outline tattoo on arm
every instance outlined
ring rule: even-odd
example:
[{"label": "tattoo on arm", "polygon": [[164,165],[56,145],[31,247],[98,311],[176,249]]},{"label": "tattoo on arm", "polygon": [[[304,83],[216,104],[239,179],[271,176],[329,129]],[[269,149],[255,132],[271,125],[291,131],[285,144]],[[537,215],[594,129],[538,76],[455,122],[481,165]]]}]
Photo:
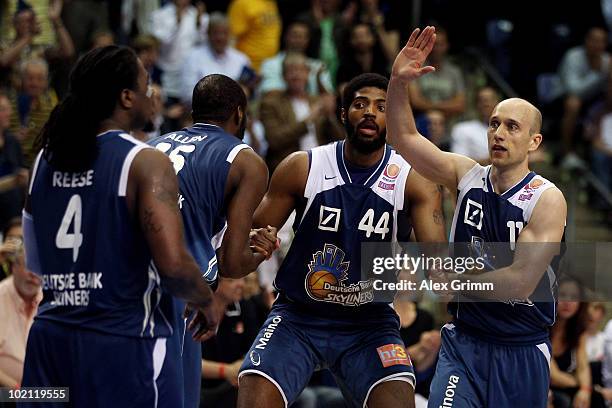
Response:
[{"label": "tattoo on arm", "polygon": [[176,175],[171,167],[165,171],[159,184],[154,190],[154,195],[157,200],[165,204],[170,208],[174,210],[178,210],[178,198],[176,180]]},{"label": "tattoo on arm", "polygon": [[144,227],[145,231],[150,231],[154,233],[157,233],[162,230],[162,226],[154,222],[153,217],[153,212],[151,208],[145,208],[144,213]]},{"label": "tattoo on arm", "polygon": [[433,212],[433,219],[435,224],[439,225],[443,225],[444,223],[444,216],[441,210],[439,209],[435,209]]}]

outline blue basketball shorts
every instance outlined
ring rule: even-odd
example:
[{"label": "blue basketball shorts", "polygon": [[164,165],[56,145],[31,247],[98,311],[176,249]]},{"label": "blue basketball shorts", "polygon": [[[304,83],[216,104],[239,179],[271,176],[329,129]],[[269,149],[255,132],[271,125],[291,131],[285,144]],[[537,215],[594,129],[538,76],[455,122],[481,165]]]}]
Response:
[{"label": "blue basketball shorts", "polygon": [[240,370],[239,379],[245,375],[256,374],[265,377],[277,387],[287,407],[293,403],[307,384],[315,370],[328,368],[334,376],[348,403],[352,406],[364,407],[370,393],[375,386],[385,381],[395,380],[408,382],[414,387],[415,377],[411,361],[404,347],[399,330],[399,319],[392,307],[384,306],[383,312],[374,317],[362,317],[357,310],[347,318],[328,318],[316,317],[290,303],[284,302],[276,302],[248,353]]},{"label": "blue basketball shorts", "polygon": [[166,338],[145,339],[141,338],[116,336],[78,328],[44,320],[36,319],[31,329],[28,337],[22,387],[69,387],[69,395],[70,403],[25,403],[18,406],[37,408],[60,407],[94,408],[153,407],[182,407],[182,386],[179,382],[180,372],[179,358],[168,348]]},{"label": "blue basketball shorts", "polygon": [[550,346],[548,342],[535,345],[499,345],[479,339],[449,323],[442,328],[442,342],[435,374],[430,389],[428,408],[514,408],[518,407],[531,408],[546,408],[550,374]]}]

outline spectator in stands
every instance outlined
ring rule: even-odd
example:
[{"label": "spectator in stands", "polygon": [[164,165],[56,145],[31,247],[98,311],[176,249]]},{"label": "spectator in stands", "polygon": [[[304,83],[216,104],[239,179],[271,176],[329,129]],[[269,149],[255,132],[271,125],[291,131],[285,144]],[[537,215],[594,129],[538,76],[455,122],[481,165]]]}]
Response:
[{"label": "spectator in stands", "polygon": [[[593,172],[608,189],[612,192],[612,80],[608,80],[606,87],[606,94],[605,99],[595,104],[589,111],[585,121],[584,134],[586,139],[592,141],[591,158],[591,167]],[[601,210],[606,209],[607,205],[601,197],[597,196],[592,202],[594,207]],[[610,214],[609,221],[612,221],[612,209],[608,209]]]},{"label": "spectator in stands", "polygon": [[343,130],[335,115],[336,107],[335,96],[327,94],[317,97],[309,96],[306,90],[309,73],[309,68],[306,58],[300,54],[288,54],[283,63],[283,76],[287,86],[286,91],[276,91],[270,92],[262,99],[260,109],[260,119],[264,126],[266,138],[269,144],[266,160],[271,172],[288,155],[299,150],[307,150],[343,137]]},{"label": "spectator in stands", "polygon": [[63,4],[62,0],[54,0],[48,3],[48,18],[53,28],[54,34],[57,39],[57,45],[53,42],[36,43],[37,38],[41,35],[40,26],[34,11],[27,3],[19,2],[20,6],[16,11],[13,20],[15,36],[10,42],[0,44],[0,86],[8,86],[16,88],[20,87],[19,66],[24,60],[36,58],[45,59],[52,64],[71,59],[75,54],[73,42],[60,17]]},{"label": "spectator in stands", "polygon": [[298,20],[306,22],[310,27],[311,39],[307,53],[308,56],[320,59],[325,65],[330,73],[334,86],[336,86],[335,80],[340,62],[340,57],[341,51],[337,48],[344,42],[348,28],[355,15],[356,7],[354,3],[350,3],[346,10],[340,13],[340,0],[311,0],[311,7],[309,11],[299,16]]},{"label": "spectator in stands", "polygon": [[79,55],[91,48],[91,39],[96,32],[109,30],[109,0],[71,0],[69,4],[64,10],[63,17],[70,35],[73,40],[77,55]]},{"label": "spectator in stands", "polygon": [[[306,55],[307,48],[310,42],[310,28],[305,22],[299,21],[295,21],[287,27],[284,37],[284,49],[273,57],[263,61],[261,69],[262,80],[259,86],[259,90],[261,94],[274,90],[282,90],[286,89],[286,85],[283,79],[282,70],[282,65],[287,53],[298,53]],[[321,61],[317,59],[308,58],[309,74],[307,89],[310,95],[317,95],[323,92],[332,92],[333,88],[329,72]]]},{"label": "spectator in stands", "polygon": [[551,375],[551,386],[554,396],[556,408],[580,407],[584,408],[593,407],[604,407],[603,399],[599,393],[592,391],[592,378],[586,351],[585,325],[587,318],[588,303],[581,302],[584,298],[581,286],[576,280],[566,278],[561,280],[559,287],[559,299],[557,311],[557,320],[551,329],[552,359],[550,363]]},{"label": "spectator in stands", "polygon": [[167,96],[167,104],[174,104],[180,100],[182,93],[182,82],[181,77],[183,65],[195,45],[202,43],[206,38],[206,34],[208,23],[208,14],[204,13],[202,8],[197,8],[191,5],[189,0],[173,0],[151,14],[151,20],[150,33],[160,41],[161,45],[158,63],[163,72],[161,80],[165,92]]},{"label": "spectator in stands", "polygon": [[448,60],[447,55],[449,47],[448,37],[446,31],[440,27],[436,27],[436,41],[434,47],[429,56],[427,64],[436,68],[435,72],[422,76],[410,84],[410,96],[413,108],[419,111],[424,112],[433,109],[442,111],[445,115],[447,119],[451,119],[464,112],[466,103],[464,78],[460,68]]},{"label": "spectator in stands", "polygon": [[379,40],[376,36],[372,27],[368,24],[363,23],[359,23],[351,27],[342,55],[336,78],[336,83],[340,92],[343,86],[353,78],[363,73],[373,72],[388,77],[389,73],[389,65],[392,60],[388,60],[385,55]]},{"label": "spectator in stands", "polygon": [[12,274],[11,269],[14,258],[14,254],[18,251],[19,247],[22,243],[22,226],[21,217],[13,217],[7,222],[2,230],[2,243],[0,246],[0,282]]},{"label": "spectator in stands", "polygon": [[417,304],[411,300],[398,295],[394,302],[394,307],[400,318],[400,333],[415,367],[415,372],[417,379],[417,385],[415,392],[426,398],[429,396],[429,387],[434,371],[441,340],[439,331],[434,329],[434,320],[432,315],[423,309],[419,308]]},{"label": "spectator in stands", "polygon": [[602,384],[604,388],[599,389],[599,390],[608,402],[612,402],[612,320],[609,320],[605,326],[604,331],[604,355],[602,363]]},{"label": "spectator in stands", "polygon": [[[22,379],[26,345],[29,331],[39,303],[42,298],[41,281],[40,277],[25,268],[22,241],[22,237],[12,237],[14,242],[10,248],[12,252],[8,255],[10,266],[11,276],[0,282],[0,335],[0,386],[14,388],[19,386]],[[7,249],[7,245],[2,248]]]},{"label": "spectator in stands", "polygon": [[[573,149],[573,140],[577,122],[581,112],[605,91],[606,82],[610,67],[610,55],[606,50],[608,39],[607,33],[603,28],[593,27],[586,34],[584,44],[570,49],[565,54],[559,68],[559,73],[564,90],[564,111],[561,123],[561,136],[564,153],[570,153]],[[575,155],[567,155],[568,164],[575,160]]]},{"label": "spectator in stands", "polygon": [[393,62],[399,50],[400,38],[399,30],[391,27],[389,21],[381,11],[379,7],[379,0],[361,0],[359,3],[359,8],[357,12],[358,21],[367,24],[371,26],[377,38],[380,43],[385,56],[387,60]]},{"label": "spectator in stands", "polygon": [[248,56],[254,69],[259,72],[262,62],[266,59],[272,57],[278,53],[280,46],[280,41],[282,26],[280,15],[275,0],[233,0],[230,5],[228,11],[229,22],[231,31],[236,40],[236,48]]},{"label": "spectator in stands", "polygon": [[426,112],[424,116],[427,122],[427,132],[426,134],[429,140],[437,146],[444,150],[448,150],[448,142],[446,120],[443,111],[433,109]]},{"label": "spectator in stands", "polygon": [[49,88],[48,76],[49,76],[48,64],[43,59],[30,59],[22,62],[21,69],[21,85],[20,90],[10,96],[12,109],[10,129],[17,137],[21,145],[26,165],[30,166],[34,159],[35,153],[33,143],[47,121],[52,110],[57,104],[58,100],[55,91]]},{"label": "spectator in stands", "polygon": [[[50,12],[53,14],[53,8],[58,6],[62,7],[63,0],[54,0],[53,2],[48,0],[13,0],[9,1],[0,2],[0,42],[8,42],[14,38],[16,33],[14,25],[12,20],[19,11],[26,9],[31,9],[36,16],[48,16]],[[31,43],[35,47],[40,47],[44,48],[57,46],[57,40],[50,20],[42,17],[40,20],[36,19],[37,29],[37,34]]]},{"label": "spectator in stands", "polygon": [[201,45],[194,47],[184,61],[182,69],[182,100],[186,105],[190,106],[194,87],[200,79],[209,74],[222,74],[238,81],[245,71],[250,69],[250,61],[247,56],[230,45],[230,32],[228,20],[224,14],[217,12],[213,12],[210,16],[208,28],[208,40]]},{"label": "spectator in stands", "polygon": [[132,43],[132,47],[141,61],[146,71],[148,72],[150,81],[155,84],[161,84],[161,76],[162,72],[157,64],[159,57],[161,43],[157,39],[157,38],[149,34],[137,36]]},{"label": "spectator in stands", "polygon": [[111,31],[107,30],[97,30],[92,34],[91,39],[91,49],[101,48],[112,45],[115,45],[115,39],[114,35]]},{"label": "spectator in stands", "polygon": [[24,161],[20,145],[18,141],[9,130],[11,113],[12,109],[8,96],[0,91],[0,228],[4,228],[7,222],[12,218],[20,215],[25,195],[24,190],[27,184],[28,174]]},{"label": "spectator in stands", "polygon": [[483,165],[489,164],[489,153],[487,137],[490,116],[495,106],[500,100],[499,94],[492,87],[486,86],[481,88],[477,91],[476,104],[476,108],[478,115],[477,119],[459,122],[454,125],[451,131],[451,152],[467,156]]},{"label": "spectator in stands", "polygon": [[[165,4],[165,1],[155,0],[121,0],[121,7],[120,36],[122,38],[129,38],[135,31],[139,35],[145,35],[150,34],[149,18],[152,13],[159,8],[161,3]],[[207,7],[199,0],[196,4],[196,7]]]},{"label": "spectator in stands", "polygon": [[603,360],[604,352],[604,334],[601,326],[606,313],[605,303],[600,302],[594,302],[589,305],[585,332],[587,357],[589,362],[600,362]]},{"label": "spectator in stands", "polygon": [[220,278],[215,296],[220,305],[221,317],[217,335],[202,344],[203,353],[202,372],[203,377],[201,403],[201,407],[232,407],[236,405],[238,378],[238,371],[245,355],[255,338],[263,321],[259,320],[256,305],[249,299],[244,299],[243,294],[245,279],[234,279]]}]

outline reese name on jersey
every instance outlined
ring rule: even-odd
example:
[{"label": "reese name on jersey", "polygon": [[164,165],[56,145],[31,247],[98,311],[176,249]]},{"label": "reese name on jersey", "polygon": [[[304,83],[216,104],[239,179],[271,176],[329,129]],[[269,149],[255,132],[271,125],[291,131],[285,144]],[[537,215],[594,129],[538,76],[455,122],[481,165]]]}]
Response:
[{"label": "reese name on jersey", "polygon": [[93,180],[94,170],[92,169],[85,172],[78,172],[74,173],[54,171],[53,174],[53,181],[52,183],[53,187],[74,188],[80,187],[89,186],[93,185]]}]

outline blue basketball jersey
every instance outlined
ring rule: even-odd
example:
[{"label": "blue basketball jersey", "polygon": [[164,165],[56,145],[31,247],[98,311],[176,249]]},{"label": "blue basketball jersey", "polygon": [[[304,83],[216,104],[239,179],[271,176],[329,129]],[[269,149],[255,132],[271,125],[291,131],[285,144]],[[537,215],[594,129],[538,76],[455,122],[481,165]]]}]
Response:
[{"label": "blue basketball jersey", "polygon": [[80,327],[116,335],[153,338],[170,336],[173,331],[173,309],[171,296],[162,293],[159,275],[154,265],[144,237],[135,218],[130,215],[126,200],[128,177],[132,161],[138,152],[149,147],[121,131],[109,131],[97,136],[98,155],[90,169],[78,173],[62,172],[53,169],[40,152],[33,168],[30,189],[30,202],[40,262],[44,296],[39,308],[37,318]]},{"label": "blue basketball jersey", "polygon": [[[484,167],[477,164],[460,180],[458,187],[458,199],[453,219],[450,237],[450,242],[468,242],[480,248],[486,247],[486,243],[507,242],[510,262],[513,247],[522,229],[526,227],[530,220],[532,212],[543,192],[554,187],[553,183],[532,172],[503,194],[497,194],[494,190],[490,179],[491,165]],[[488,340],[504,343],[531,344],[541,343],[549,337],[549,326],[554,323],[555,312],[556,280],[554,270],[549,266],[540,281],[535,291],[539,300],[543,299],[548,301],[532,302],[528,300],[508,302],[471,302],[464,299],[449,304],[449,311],[453,314],[457,326]],[[489,265],[494,268],[508,265]]]},{"label": "blue basketball jersey", "polygon": [[161,136],[148,143],[167,154],[172,161],[179,180],[179,205],[183,218],[187,243],[206,280],[211,284],[216,281],[218,273],[216,250],[221,244],[226,225],[226,211],[224,201],[225,187],[231,164],[241,149],[251,148],[233,135],[214,125],[197,123],[192,127]]},{"label": "blue basketball jersey", "polygon": [[310,167],[304,194],[305,204],[303,209],[297,212],[294,228],[295,237],[275,279],[275,287],[287,298],[299,304],[307,306],[307,310],[324,316],[339,315],[369,310],[374,301],[373,283],[371,279],[363,280],[361,268],[361,244],[369,242],[387,242],[392,246],[396,241],[398,211],[404,209],[404,193],[407,178],[411,168],[394,150],[387,146],[379,164],[372,169],[371,174],[360,183],[353,179],[346,165],[343,152],[344,142],[337,142],[312,149],[309,153]]}]

